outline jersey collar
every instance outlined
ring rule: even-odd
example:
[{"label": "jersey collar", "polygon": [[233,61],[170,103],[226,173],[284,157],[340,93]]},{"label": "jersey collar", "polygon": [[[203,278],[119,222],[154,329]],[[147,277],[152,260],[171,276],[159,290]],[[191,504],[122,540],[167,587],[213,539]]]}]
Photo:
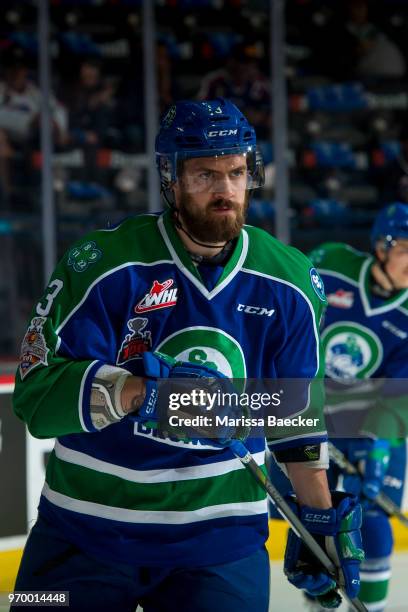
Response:
[{"label": "jersey collar", "polygon": [[214,288],[210,292],[205,286],[198,270],[191,259],[182,242],[175,228],[172,220],[170,211],[166,211],[158,218],[158,228],[169,251],[173,259],[175,264],[179,269],[200,292],[209,300],[214,297],[227,286],[241,269],[247,255],[249,241],[247,232],[242,228],[233,252]]},{"label": "jersey collar", "polygon": [[372,316],[388,312],[399,306],[408,299],[408,289],[402,290],[392,297],[384,301],[383,305],[375,307],[371,306],[370,301],[371,297],[370,286],[371,269],[374,262],[374,257],[368,257],[361,267],[359,281],[359,287],[361,299],[366,316]]}]

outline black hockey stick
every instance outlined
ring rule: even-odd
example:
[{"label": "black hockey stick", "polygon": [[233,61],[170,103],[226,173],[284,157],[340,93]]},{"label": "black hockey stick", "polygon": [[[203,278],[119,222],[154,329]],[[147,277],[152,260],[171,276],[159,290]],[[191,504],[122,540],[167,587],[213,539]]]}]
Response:
[{"label": "black hockey stick", "polygon": [[304,543],[336,581],[337,585],[343,596],[356,612],[368,612],[364,604],[357,598],[350,599],[343,588],[339,583],[338,579],[337,570],[333,562],[311,534],[292,510],[289,505],[254,459],[243,443],[238,440],[231,440],[230,447],[233,452],[258,483],[266,492],[274,505],[296,534]]},{"label": "black hockey stick", "polygon": [[[349,475],[354,475],[363,476],[362,472],[346,458],[346,456],[333,444],[330,442],[328,443],[329,449],[329,455],[331,460],[344,472]],[[391,516],[394,516],[399,519],[404,526],[408,527],[408,519],[401,511],[397,504],[394,503],[387,495],[382,492],[380,492],[376,497],[371,500]]]}]

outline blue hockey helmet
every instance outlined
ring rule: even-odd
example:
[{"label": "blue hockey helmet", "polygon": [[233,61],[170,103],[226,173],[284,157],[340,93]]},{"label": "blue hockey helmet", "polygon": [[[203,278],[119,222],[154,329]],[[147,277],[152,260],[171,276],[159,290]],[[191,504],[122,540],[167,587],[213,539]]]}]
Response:
[{"label": "blue hockey helmet", "polygon": [[408,239],[408,204],[400,202],[394,202],[381,209],[376,218],[371,233],[371,240],[372,248],[375,249],[376,243],[380,240],[384,240],[386,249],[392,248],[396,240],[401,238]]},{"label": "blue hockey helmet", "polygon": [[171,106],[165,113],[161,120],[160,128],[155,142],[156,162],[160,177],[162,189],[167,190],[177,179],[179,162],[189,158],[222,156],[242,154],[246,155],[248,174],[247,189],[253,189],[264,185],[264,169],[262,157],[256,145],[256,136],[255,131],[241,112],[231,101],[222,98],[206,101],[180,101]]}]

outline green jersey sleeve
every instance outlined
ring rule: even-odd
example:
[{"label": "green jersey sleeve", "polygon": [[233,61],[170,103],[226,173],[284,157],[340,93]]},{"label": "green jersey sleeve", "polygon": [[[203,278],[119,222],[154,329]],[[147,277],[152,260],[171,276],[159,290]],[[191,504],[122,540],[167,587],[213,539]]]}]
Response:
[{"label": "green jersey sleeve", "polygon": [[[66,254],[56,268],[42,297],[33,309],[27,330],[22,341],[20,361],[16,376],[16,381],[13,402],[15,412],[27,425],[29,430],[35,437],[45,438],[86,431],[96,431],[92,424],[89,413],[89,404],[92,380],[96,371],[105,362],[94,356],[92,348],[79,354],[75,350],[75,338],[60,331],[61,323],[69,316],[75,317],[75,310],[79,304],[85,304],[89,313],[95,306],[95,292],[89,291],[89,287],[95,279],[95,272],[100,271],[102,252],[93,239],[85,239]],[[102,322],[94,318],[92,322],[93,334],[99,326],[100,336],[104,333]],[[91,333],[90,327],[85,333]]]}]

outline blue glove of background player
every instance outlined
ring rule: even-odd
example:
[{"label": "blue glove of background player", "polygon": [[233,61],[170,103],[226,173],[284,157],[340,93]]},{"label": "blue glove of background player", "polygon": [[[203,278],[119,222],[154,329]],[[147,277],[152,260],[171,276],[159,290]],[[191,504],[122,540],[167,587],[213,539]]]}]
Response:
[{"label": "blue glove of background player", "polygon": [[[233,425],[215,425],[215,415],[237,418],[243,414],[239,405],[225,405],[215,402],[210,411],[207,404],[192,404],[181,408],[171,413],[169,409],[169,398],[171,394],[190,394],[194,389],[201,390],[208,394],[238,393],[226,376],[217,370],[198,364],[176,360],[171,357],[158,352],[146,352],[142,354],[145,374],[146,395],[144,401],[137,414],[130,415],[131,419],[141,422],[152,428],[159,428],[166,434],[185,440],[197,439],[204,443],[219,447],[227,445],[233,437],[245,438],[249,432],[244,428],[238,428]],[[212,421],[193,426],[189,425],[178,427],[169,426],[168,418],[170,414],[191,417],[206,417]],[[167,385],[162,379],[172,379]]]},{"label": "blue glove of background player", "polygon": [[347,454],[349,461],[356,465],[361,461],[365,462],[362,476],[354,475],[344,475],[343,480],[343,487],[345,491],[358,496],[362,495],[368,500],[373,500],[379,493],[383,485],[383,481],[388,468],[390,457],[390,444],[388,440],[384,439],[376,439],[367,438],[350,441]]},{"label": "blue glove of background player", "polygon": [[[338,576],[339,584],[343,587],[350,598],[357,597],[360,588],[359,569],[360,562],[364,559],[360,530],[362,517],[361,507],[356,497],[341,492],[332,492],[333,507],[327,510],[313,508],[306,506],[300,506],[291,498],[290,505],[303,524],[315,538],[331,559],[338,569]],[[335,581],[328,573],[318,560],[307,548],[299,537],[290,528],[288,536],[284,562],[284,571],[290,583],[317,599],[321,606],[328,608],[338,608],[341,602],[341,597],[337,591],[337,586]]]}]

